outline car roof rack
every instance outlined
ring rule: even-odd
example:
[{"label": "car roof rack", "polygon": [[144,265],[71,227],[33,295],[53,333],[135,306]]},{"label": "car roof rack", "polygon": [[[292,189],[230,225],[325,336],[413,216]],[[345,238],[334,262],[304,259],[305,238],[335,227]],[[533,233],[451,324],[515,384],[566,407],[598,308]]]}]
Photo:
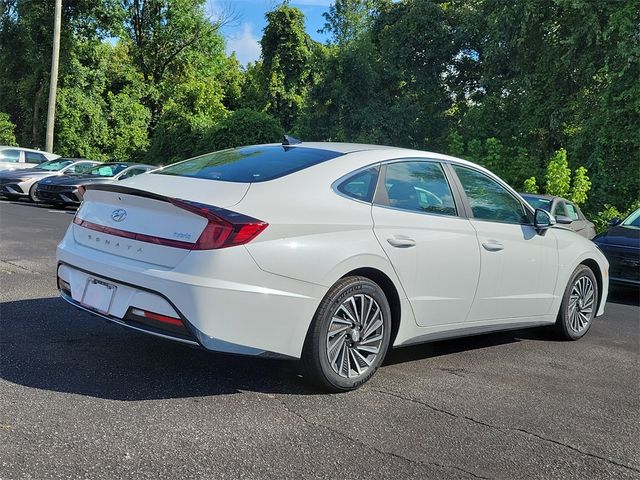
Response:
[{"label": "car roof rack", "polygon": [[285,134],[283,137],[282,144],[284,146],[288,146],[302,143],[302,141],[294,137]]}]

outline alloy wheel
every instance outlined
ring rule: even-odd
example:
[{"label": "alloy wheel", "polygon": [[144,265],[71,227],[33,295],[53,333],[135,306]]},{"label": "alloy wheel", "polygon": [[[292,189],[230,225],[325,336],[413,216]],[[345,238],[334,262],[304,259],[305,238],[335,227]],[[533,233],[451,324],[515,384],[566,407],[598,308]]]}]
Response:
[{"label": "alloy wheel", "polygon": [[580,333],[588,327],[594,315],[595,299],[595,289],[592,280],[587,276],[581,276],[574,281],[571,292],[568,305],[569,323],[571,329],[576,333]]},{"label": "alloy wheel", "polygon": [[377,302],[370,296],[366,294],[355,294],[345,299],[336,310],[333,315],[328,329],[326,341],[326,354],[330,365],[334,372],[345,378],[351,378],[358,377],[366,372],[378,356],[385,335],[383,313]]}]

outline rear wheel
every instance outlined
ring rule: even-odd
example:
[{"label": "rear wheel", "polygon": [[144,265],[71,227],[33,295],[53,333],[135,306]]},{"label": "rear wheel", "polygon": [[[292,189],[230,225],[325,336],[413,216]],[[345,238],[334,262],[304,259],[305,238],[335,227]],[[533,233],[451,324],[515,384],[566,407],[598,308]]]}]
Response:
[{"label": "rear wheel", "polygon": [[356,389],[371,378],[384,359],[390,342],[391,330],[391,311],[386,297],[378,285],[367,278],[354,276],[342,279],[333,286],[322,301],[315,315],[305,342],[302,358],[305,375],[309,380],[329,390],[338,392]]},{"label": "rear wheel", "polygon": [[591,326],[597,310],[598,298],[598,286],[597,281],[593,272],[590,268],[584,265],[580,265],[574,272],[566,288],[563,298],[561,308],[556,321],[556,329],[562,338],[569,340],[576,340],[585,335]]}]

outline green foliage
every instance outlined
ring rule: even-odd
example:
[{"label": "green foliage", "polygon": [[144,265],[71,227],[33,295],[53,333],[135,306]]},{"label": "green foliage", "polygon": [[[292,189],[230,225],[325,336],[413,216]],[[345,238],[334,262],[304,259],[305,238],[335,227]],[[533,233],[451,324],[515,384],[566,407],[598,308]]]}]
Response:
[{"label": "green foliage", "polygon": [[248,109],[241,109],[234,112],[204,134],[198,145],[198,152],[204,153],[238,146],[279,142],[284,134],[284,129],[275,118],[263,112],[258,112]]},{"label": "green foliage", "polygon": [[523,192],[526,193],[537,194],[539,193],[539,189],[536,180],[537,179],[533,176],[528,178],[524,181],[523,188]]},{"label": "green foliage", "polygon": [[306,32],[304,25],[304,15],[299,9],[291,7],[284,3],[266,14],[267,23],[261,40],[262,54],[262,63],[261,67],[262,85],[266,101],[266,111],[278,119],[287,130],[291,129],[298,114],[304,104],[308,88],[312,79],[311,71],[314,43]]},{"label": "green foliage", "polygon": [[621,211],[617,208],[609,204],[605,204],[603,210],[600,211],[590,219],[595,224],[596,230],[599,233],[608,229],[610,221],[616,218],[620,220],[623,220],[637,209],[640,208],[640,200],[637,200],[632,203],[628,209]]},{"label": "green foliage", "polygon": [[464,155],[464,151],[465,149],[463,137],[458,133],[456,131],[452,131],[447,138],[447,154],[460,157]]},{"label": "green foliage", "polygon": [[0,145],[14,146],[17,145],[15,135],[15,125],[10,119],[9,115],[0,111]]},{"label": "green foliage", "polygon": [[587,194],[591,188],[592,184],[587,175],[587,170],[583,165],[574,172],[570,197],[571,200],[578,205],[582,205],[586,202],[588,197]]},{"label": "green foliage", "polygon": [[545,193],[553,195],[567,198],[570,192],[571,171],[568,165],[567,157],[567,153],[565,149],[562,148],[554,153],[547,166],[545,189]]}]

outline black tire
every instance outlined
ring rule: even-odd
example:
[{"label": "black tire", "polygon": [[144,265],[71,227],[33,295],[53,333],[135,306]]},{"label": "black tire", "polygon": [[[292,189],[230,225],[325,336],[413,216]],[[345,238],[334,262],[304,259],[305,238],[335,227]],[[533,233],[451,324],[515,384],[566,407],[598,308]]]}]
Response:
[{"label": "black tire", "polygon": [[[374,374],[383,361],[389,346],[392,331],[391,312],[386,296],[380,287],[368,278],[357,276],[342,278],[331,288],[322,301],[315,314],[306,338],[302,354],[302,365],[305,379],[329,391],[342,392],[353,390],[367,382]],[[364,306],[359,316],[364,318],[362,325],[354,323],[347,330],[342,341],[342,333],[330,337],[329,330],[337,315],[343,315],[345,321],[350,322],[343,312],[341,305],[352,298]],[[333,364],[341,364],[337,369],[348,376],[340,375],[332,366],[328,351],[336,352],[338,348],[345,350],[337,355],[343,360],[336,359]],[[367,340],[367,335],[371,338],[382,337],[373,344],[378,353],[363,352],[359,349],[370,348],[371,340]],[[345,344],[332,350],[328,344],[334,339]],[[370,327],[380,324],[380,314],[382,319],[381,326],[370,332]],[[367,306],[373,309],[363,313]],[[352,364],[354,375],[350,377]],[[380,313],[376,315],[376,305]],[[370,358],[371,364],[366,363]],[[371,319],[369,323],[365,319]]]},{"label": "black tire", "polygon": [[[563,339],[568,340],[577,340],[583,337],[590,328],[598,308],[599,293],[597,280],[592,270],[585,265],[579,265],[574,272],[569,281],[564,293],[562,302],[555,326],[557,334]],[[588,300],[581,297],[574,288],[580,289],[580,284],[588,285],[587,291],[592,290]]]},{"label": "black tire", "polygon": [[36,190],[37,184],[33,183],[35,184],[29,189],[29,199],[34,203],[40,203],[40,201],[37,196],[36,194]]}]

